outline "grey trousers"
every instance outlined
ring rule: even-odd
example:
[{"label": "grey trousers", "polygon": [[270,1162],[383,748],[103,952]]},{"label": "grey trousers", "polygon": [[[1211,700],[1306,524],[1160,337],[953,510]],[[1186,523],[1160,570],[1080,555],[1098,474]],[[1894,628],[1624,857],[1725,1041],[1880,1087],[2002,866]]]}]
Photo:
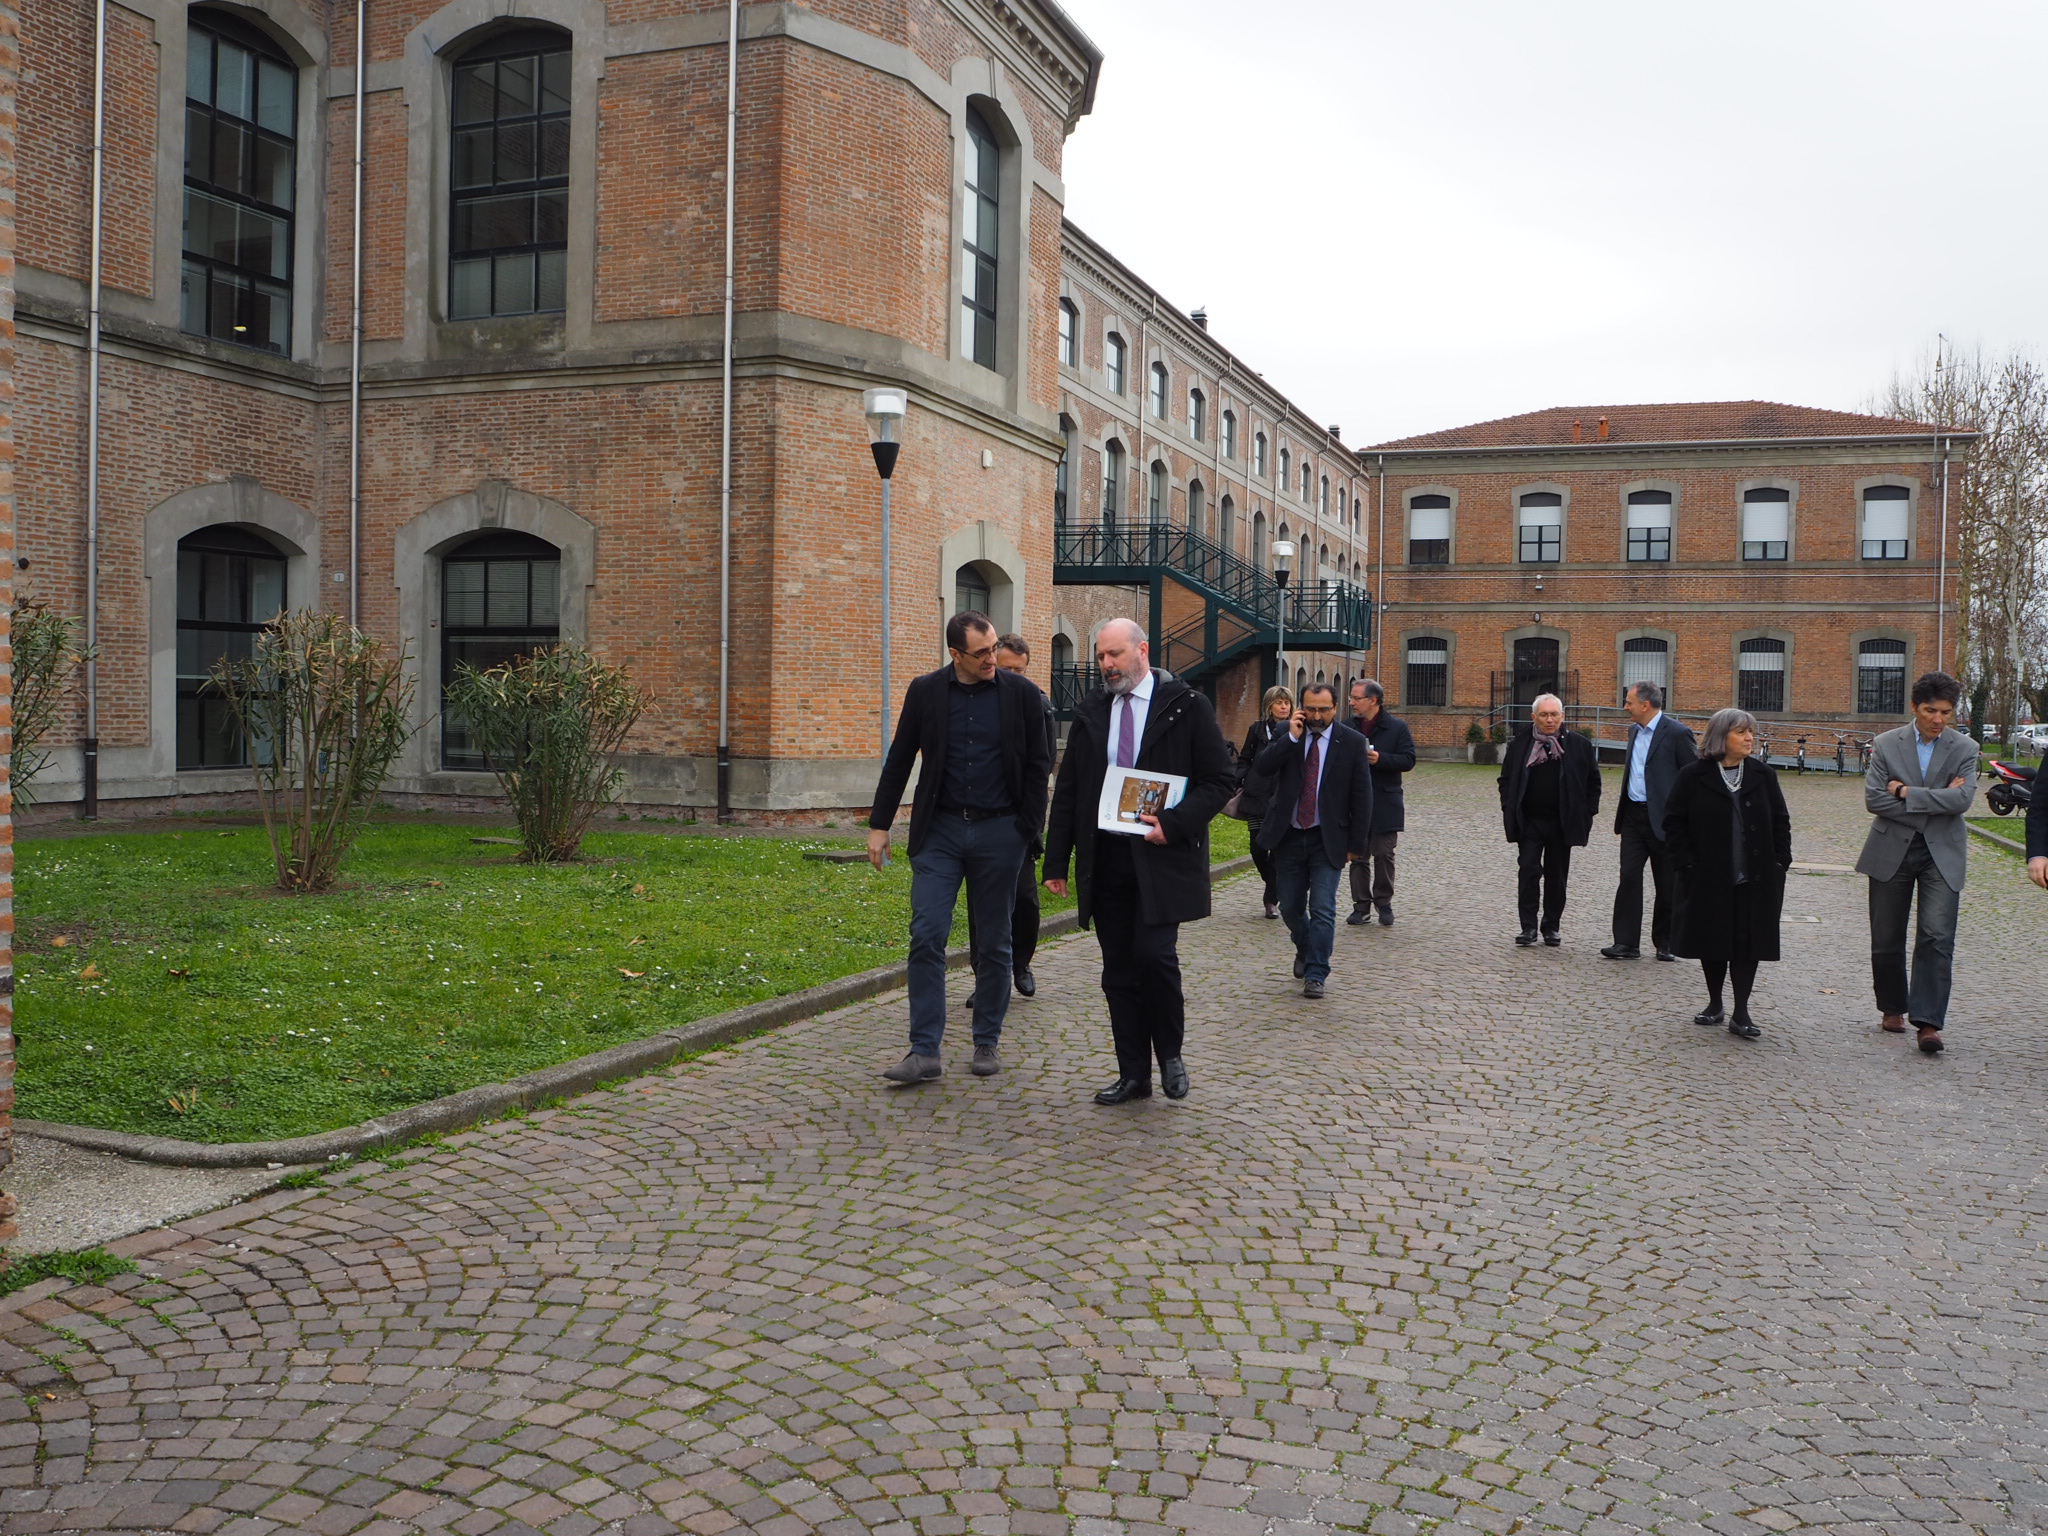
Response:
[{"label": "grey trousers", "polygon": [[[1883,1014],[1905,1014],[1914,1026],[1942,1029],[1950,995],[1960,896],[1941,875],[1922,835],[1915,834],[1893,878],[1868,882],[1873,979],[1877,1005]],[[1918,906],[1909,979],[1907,959],[1907,923],[1917,893]]]},{"label": "grey trousers", "polygon": [[1356,907],[1389,903],[1394,893],[1396,869],[1396,855],[1399,833],[1390,831],[1371,835],[1368,845],[1368,858],[1349,863],[1349,881],[1352,899]]}]

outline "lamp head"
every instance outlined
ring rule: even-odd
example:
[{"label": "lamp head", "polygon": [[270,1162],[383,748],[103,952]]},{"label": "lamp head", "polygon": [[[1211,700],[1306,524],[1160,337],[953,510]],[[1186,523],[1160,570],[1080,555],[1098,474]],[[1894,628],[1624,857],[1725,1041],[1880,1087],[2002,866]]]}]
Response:
[{"label": "lamp head", "polygon": [[908,396],[905,390],[883,387],[864,391],[863,408],[869,427],[871,452],[879,475],[885,482],[891,478],[901,447],[901,427],[908,410]]},{"label": "lamp head", "polygon": [[1271,546],[1275,580],[1280,586],[1286,586],[1296,551],[1294,543],[1288,540],[1275,540]]}]

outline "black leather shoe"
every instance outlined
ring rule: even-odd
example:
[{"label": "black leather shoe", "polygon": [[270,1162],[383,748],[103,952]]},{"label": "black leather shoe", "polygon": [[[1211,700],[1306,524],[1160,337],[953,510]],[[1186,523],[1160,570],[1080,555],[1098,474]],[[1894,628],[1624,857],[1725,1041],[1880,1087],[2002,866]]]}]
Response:
[{"label": "black leather shoe", "polygon": [[1599,952],[1603,957],[1613,960],[1640,959],[1640,951],[1637,947],[1615,944],[1602,948]]},{"label": "black leather shoe", "polygon": [[1514,942],[1518,947],[1534,947],[1539,941],[1539,931],[1533,928],[1521,930],[1515,937]]},{"label": "black leather shoe", "polygon": [[1181,1058],[1175,1056],[1160,1063],[1161,1084],[1166,1097],[1175,1100],[1183,1099],[1188,1095],[1191,1085],[1189,1075]]},{"label": "black leather shoe", "polygon": [[1542,943],[1548,947],[1561,947],[1561,933],[1555,929],[1547,929],[1542,931]]},{"label": "black leather shoe", "polygon": [[1695,1025],[1708,1026],[1720,1025],[1726,1021],[1726,1016],[1724,1010],[1715,1006],[1697,1013],[1693,1018]]},{"label": "black leather shoe", "polygon": [[1014,977],[1014,985],[1017,993],[1027,998],[1034,997],[1036,992],[1035,976],[1029,966],[1016,971]]},{"label": "black leather shoe", "polygon": [[1364,926],[1370,923],[1372,919],[1372,914],[1370,908],[1365,906],[1355,906],[1346,919],[1346,924],[1350,926]]},{"label": "black leather shoe", "polygon": [[1655,953],[1656,960],[1664,962],[1675,962],[1677,956],[1668,948],[1658,948]]},{"label": "black leather shoe", "polygon": [[1393,926],[1395,921],[1393,910],[1390,903],[1378,905],[1378,921],[1381,926]]},{"label": "black leather shoe", "polygon": [[1728,1032],[1738,1037],[1753,1040],[1759,1038],[1762,1033],[1761,1028],[1745,1017],[1738,1015],[1727,1024]]},{"label": "black leather shoe", "polygon": [[1310,978],[1303,981],[1302,994],[1305,998],[1314,999],[1322,999],[1325,995],[1325,983],[1318,979]]},{"label": "black leather shoe", "polygon": [[1149,1099],[1151,1095],[1150,1081],[1120,1078],[1117,1082],[1094,1095],[1094,1102],[1099,1105],[1116,1105],[1135,1100]]},{"label": "black leather shoe", "polygon": [[1279,911],[1276,903],[1268,901],[1263,903],[1263,915],[1266,920],[1277,920],[1279,916]]},{"label": "black leather shoe", "polygon": [[1306,960],[1298,951],[1293,963],[1292,973],[1295,978],[1300,979],[1306,975]]}]

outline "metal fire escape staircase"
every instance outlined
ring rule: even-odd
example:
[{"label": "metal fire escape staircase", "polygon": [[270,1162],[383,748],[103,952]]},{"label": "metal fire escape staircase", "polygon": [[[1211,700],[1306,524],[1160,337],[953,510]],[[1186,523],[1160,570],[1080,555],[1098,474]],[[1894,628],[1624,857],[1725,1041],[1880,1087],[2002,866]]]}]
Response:
[{"label": "metal fire escape staircase", "polygon": [[[1282,603],[1285,607],[1285,643],[1289,651],[1356,651],[1371,647],[1373,603],[1367,590],[1347,581],[1326,579],[1282,588],[1260,567],[1181,526],[1153,525],[1056,529],[1053,578],[1057,585],[1123,585],[1144,587],[1149,593],[1148,633],[1152,636],[1152,662],[1191,682],[1200,684],[1251,652],[1273,653],[1281,638]],[[1073,678],[1055,677],[1054,703],[1063,716],[1094,681],[1094,667],[1077,663]]]}]

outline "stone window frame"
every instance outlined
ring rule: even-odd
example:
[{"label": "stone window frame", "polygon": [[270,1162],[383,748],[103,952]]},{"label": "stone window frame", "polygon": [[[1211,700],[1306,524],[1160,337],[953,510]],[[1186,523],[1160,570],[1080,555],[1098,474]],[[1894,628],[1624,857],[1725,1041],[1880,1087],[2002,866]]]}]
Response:
[{"label": "stone window frame", "polygon": [[1118,397],[1126,395],[1129,378],[1130,344],[1112,322],[1105,324],[1104,334],[1103,371],[1105,392]]},{"label": "stone window frame", "polygon": [[1170,401],[1172,370],[1163,358],[1153,358],[1148,365],[1148,385],[1146,397],[1146,410],[1155,420],[1164,422],[1169,420],[1168,407]]},{"label": "stone window frame", "polygon": [[[1849,638],[1848,658],[1851,671],[1850,699],[1860,702],[1861,663],[1862,648],[1865,642],[1876,640],[1899,641],[1905,644],[1903,679],[1905,692],[1902,710],[1895,714],[1869,714],[1853,707],[1849,712],[1862,720],[1885,719],[1902,722],[1911,710],[1910,697],[1912,684],[1920,674],[1915,665],[1919,639],[1912,631],[1896,626],[1878,626],[1852,632]],[[1872,483],[1896,483],[1896,477],[1880,477]]]},{"label": "stone window frame", "polygon": [[1565,680],[1571,671],[1571,639],[1569,631],[1558,626],[1537,621],[1505,631],[1500,635],[1502,666],[1504,673],[1512,677],[1514,669],[1514,648],[1517,641],[1527,639],[1554,639],[1558,644],[1558,685],[1560,692],[1565,688]]},{"label": "stone window frame", "polygon": [[248,767],[178,769],[176,763],[176,713],[178,546],[185,537],[211,527],[234,527],[256,535],[277,546],[286,559],[286,606],[288,610],[321,607],[319,520],[311,512],[250,477],[237,476],[225,481],[178,491],[151,509],[143,518],[143,575],[147,585],[149,733],[146,747],[103,753],[107,778],[152,780],[143,793],[206,793],[255,787],[254,775]]},{"label": "stone window frame", "polygon": [[[1906,563],[1919,558],[1924,543],[1919,536],[1922,487],[1919,477],[1905,474],[1879,474],[1860,478],[1854,482],[1852,507],[1853,525],[1851,544],[1852,557],[1861,563],[1867,558],[1862,555],[1864,494],[1875,486],[1904,486],[1907,491],[1907,552],[1903,558]],[[1881,565],[1896,565],[1903,562],[1895,560],[1874,559],[1870,563]]]},{"label": "stone window frame", "polygon": [[1148,467],[1146,481],[1146,522],[1148,526],[1171,526],[1174,486],[1173,468],[1164,455],[1154,456]]},{"label": "stone window frame", "polygon": [[988,614],[998,634],[1025,631],[1028,565],[1016,544],[998,527],[983,519],[954,529],[938,546],[934,570],[938,616],[935,632],[952,616],[957,572],[964,566],[973,566],[988,583],[989,600]]},{"label": "stone window frame", "polygon": [[1234,408],[1226,406],[1220,413],[1219,438],[1220,449],[1225,460],[1235,462],[1239,456],[1238,447],[1239,418]]},{"label": "stone window frame", "polygon": [[1251,464],[1251,478],[1268,478],[1271,459],[1270,440],[1264,430],[1255,430],[1253,434],[1253,454]]},{"label": "stone window frame", "polygon": [[1213,535],[1205,525],[1212,520],[1206,515],[1213,503],[1208,496],[1206,487],[1198,475],[1189,479],[1183,493],[1184,523],[1191,535],[1213,541]]},{"label": "stone window frame", "polygon": [[[1450,535],[1445,566],[1455,565],[1458,559],[1459,487],[1445,483],[1431,483],[1404,488],[1401,493],[1402,522],[1401,564],[1405,567],[1415,565],[1409,558],[1414,541],[1412,529],[1415,497],[1426,495],[1446,496],[1449,502]],[[1427,564],[1415,567],[1421,569],[1435,569],[1440,567]]]},{"label": "stone window frame", "polygon": [[1188,415],[1187,419],[1188,433],[1191,441],[1199,443],[1206,441],[1208,436],[1207,396],[1198,383],[1190,385],[1187,391]]},{"label": "stone window frame", "polygon": [[[1563,569],[1569,562],[1572,495],[1570,486],[1562,482],[1540,480],[1513,485],[1508,492],[1511,539],[1508,563],[1513,566],[1552,567]],[[1523,561],[1521,553],[1521,523],[1522,497],[1532,494],[1554,494],[1559,496],[1558,557],[1556,561]],[[1560,662],[1560,672],[1566,670]]]},{"label": "stone window frame", "polygon": [[1061,338],[1061,366],[1078,372],[1081,365],[1081,318],[1078,304],[1069,296],[1063,295],[1059,301],[1059,311],[1063,334]]},{"label": "stone window frame", "polygon": [[[1622,700],[1623,658],[1627,641],[1642,639],[1656,639],[1665,642],[1667,662],[1664,690],[1666,710],[1672,707],[1671,700],[1677,695],[1679,638],[1675,631],[1651,626],[1639,626],[1618,630],[1614,637],[1614,671],[1615,685],[1611,692],[1618,708]],[[1637,489],[1662,489],[1655,485]]]},{"label": "stone window frame", "polygon": [[[1095,512],[1096,526],[1124,526],[1127,522],[1126,511],[1129,499],[1130,467],[1133,461],[1131,451],[1123,435],[1113,429],[1103,436],[1097,448],[1099,473],[1096,479],[1097,494]],[[1110,477],[1112,450],[1119,473],[1113,482]]]},{"label": "stone window frame", "polygon": [[1728,652],[1730,667],[1730,679],[1727,698],[1739,707],[1740,692],[1741,648],[1745,640],[1768,639],[1782,642],[1784,659],[1784,693],[1783,708],[1777,711],[1753,711],[1761,719],[1777,720],[1794,718],[1797,711],[1795,684],[1797,668],[1797,635],[1791,629],[1763,626],[1735,631],[1728,640]]},{"label": "stone window frame", "polygon": [[[1625,566],[1675,567],[1681,561],[1680,519],[1683,500],[1683,489],[1680,481],[1653,476],[1627,482],[1616,489],[1620,520],[1618,561]],[[1629,533],[1628,518],[1629,498],[1632,494],[1650,491],[1665,492],[1671,497],[1669,533],[1670,555],[1666,561],[1631,561],[1629,557]]]},{"label": "stone window frame", "polygon": [[[1800,497],[1799,481],[1795,478],[1768,475],[1743,479],[1735,487],[1735,527],[1731,559],[1739,564],[1769,566],[1794,564],[1800,559],[1799,519]],[[1779,489],[1787,491],[1787,553],[1784,561],[1761,560],[1747,561],[1744,556],[1743,507],[1749,492],[1760,489]]]},{"label": "stone window frame", "polygon": [[[1455,686],[1459,637],[1455,626],[1446,624],[1420,624],[1397,632],[1400,705],[1402,715],[1417,713],[1439,715],[1454,713],[1458,708]],[[1417,704],[1408,699],[1408,648],[1411,639],[1421,637],[1438,638],[1445,641],[1445,702],[1441,705]]]}]

